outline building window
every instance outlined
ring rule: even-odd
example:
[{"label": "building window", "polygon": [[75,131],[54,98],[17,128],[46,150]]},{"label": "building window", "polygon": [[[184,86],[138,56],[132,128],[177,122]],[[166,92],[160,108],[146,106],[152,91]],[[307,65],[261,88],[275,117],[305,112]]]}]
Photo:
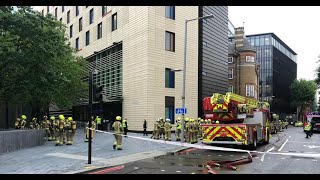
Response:
[{"label": "building window", "polygon": [[83,21],[82,20],[82,16],[79,20],[79,32],[82,31],[82,25]]},{"label": "building window", "polygon": [[42,11],[42,16],[44,16],[44,8]]},{"label": "building window", "polygon": [[175,72],[168,68],[166,68],[165,71],[165,87],[168,88],[174,88],[175,86]]},{"label": "building window", "polygon": [[88,30],[86,33],[86,46],[89,45],[90,41],[90,32]]},{"label": "building window", "polygon": [[246,56],[246,62],[254,62],[254,56]]},{"label": "building window", "polygon": [[70,28],[70,38],[72,38],[73,34],[73,25],[71,25]]},{"label": "building window", "polygon": [[70,21],[70,9],[67,13],[67,25]]},{"label": "building window", "polygon": [[102,36],[102,22],[98,24],[97,29],[97,39],[100,39]]},{"label": "building window", "polygon": [[78,52],[79,48],[79,38],[77,38],[76,41],[75,45],[76,43],[76,49]]},{"label": "building window", "polygon": [[165,34],[165,48],[167,51],[171,51],[174,52],[175,50],[175,34],[171,32],[166,31]]},{"label": "building window", "polygon": [[79,14],[79,6],[76,6],[76,16],[80,15]]},{"label": "building window", "polygon": [[55,17],[57,20],[57,8],[55,8]]},{"label": "building window", "polygon": [[116,30],[117,28],[117,13],[116,13],[112,15],[112,31]]},{"label": "building window", "polygon": [[49,6],[47,6],[47,14],[49,14]]},{"label": "building window", "polygon": [[62,14],[64,11],[64,6],[62,6]]},{"label": "building window", "polygon": [[166,18],[169,18],[175,20],[175,6],[166,6],[165,11]]},{"label": "building window", "polygon": [[229,85],[228,89],[228,93],[229,92],[233,93],[233,85]]},{"label": "building window", "polygon": [[254,97],[254,96],[255,92],[254,94],[255,90],[254,89],[254,85],[250,84],[246,84],[246,96],[249,97]]},{"label": "building window", "polygon": [[228,63],[233,63],[233,57],[228,57]]},{"label": "building window", "polygon": [[166,118],[170,119],[171,124],[174,124],[175,120],[174,122],[174,116],[175,110],[174,112],[175,107],[174,106],[175,102],[175,98],[173,97],[165,96],[165,118],[168,119]]},{"label": "building window", "polygon": [[107,13],[107,6],[102,6],[102,16],[106,15]]},{"label": "building window", "polygon": [[233,69],[231,68],[229,69],[228,70],[228,79],[233,79]]},{"label": "building window", "polygon": [[62,22],[62,18],[60,18],[60,22]]},{"label": "building window", "polygon": [[93,22],[94,14],[93,13],[93,9],[91,9],[89,13],[90,17],[89,20],[89,24],[92,24]]}]

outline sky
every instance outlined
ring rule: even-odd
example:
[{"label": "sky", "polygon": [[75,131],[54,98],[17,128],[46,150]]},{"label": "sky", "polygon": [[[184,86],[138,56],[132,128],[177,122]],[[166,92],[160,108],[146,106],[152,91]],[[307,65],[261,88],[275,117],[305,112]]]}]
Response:
[{"label": "sky", "polygon": [[303,78],[309,80],[316,78],[315,77],[315,70],[317,66],[318,55],[320,55],[320,35],[317,33],[320,29],[320,24],[317,20],[320,16],[320,7],[304,6],[238,6],[228,6],[229,19],[235,27],[242,27],[244,21],[244,29],[246,35],[265,33],[269,33],[271,32],[275,34],[294,51],[298,54],[297,59],[297,79]]}]

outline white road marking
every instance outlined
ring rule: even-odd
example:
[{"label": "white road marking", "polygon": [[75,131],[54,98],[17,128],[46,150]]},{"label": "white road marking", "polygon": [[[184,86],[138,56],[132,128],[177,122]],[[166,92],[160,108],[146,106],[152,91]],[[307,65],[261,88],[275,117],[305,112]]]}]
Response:
[{"label": "white road marking", "polygon": [[180,171],[175,171],[178,172],[182,172]]},{"label": "white road marking", "polygon": [[163,172],[166,170],[161,170]]},{"label": "white road marking", "polygon": [[316,148],[320,148],[320,146],[310,145],[304,145],[304,147],[307,147],[311,149]]},{"label": "white road marking", "polygon": [[312,160],[316,162],[318,160]]},{"label": "white road marking", "polygon": [[134,169],[140,169],[138,167],[134,167]]},{"label": "white road marking", "polygon": [[191,174],[195,174],[193,171]]},{"label": "white road marking", "polygon": [[231,155],[229,156],[233,156],[235,155]]},{"label": "white road marking", "polygon": [[286,158],[282,158],[280,159],[284,159]]},{"label": "white road marking", "polygon": [[291,138],[291,136],[288,137]]},{"label": "white road marking", "polygon": [[301,159],[297,159],[295,160],[299,160]]},{"label": "white road marking", "polygon": [[268,150],[262,155],[261,159],[262,163],[264,161],[264,157],[266,154],[274,149],[274,147],[273,147]]},{"label": "white road marking", "polygon": [[316,144],[320,144],[320,142],[305,142],[293,141],[289,141],[287,142],[294,143],[307,143]]},{"label": "white road marking", "polygon": [[219,155],[217,156],[221,156],[223,155]]},{"label": "white road marking", "polygon": [[287,139],[282,145],[279,149],[278,151],[281,151],[282,149],[288,141],[290,139]]},{"label": "white road marking", "polygon": [[212,155],[207,155],[210,156]]}]

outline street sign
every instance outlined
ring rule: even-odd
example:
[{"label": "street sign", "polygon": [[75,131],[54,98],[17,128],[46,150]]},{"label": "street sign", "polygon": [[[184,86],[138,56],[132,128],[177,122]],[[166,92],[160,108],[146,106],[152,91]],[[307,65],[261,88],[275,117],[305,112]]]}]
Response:
[{"label": "street sign", "polygon": [[176,108],[176,112],[175,110],[176,114],[187,114],[187,108]]}]

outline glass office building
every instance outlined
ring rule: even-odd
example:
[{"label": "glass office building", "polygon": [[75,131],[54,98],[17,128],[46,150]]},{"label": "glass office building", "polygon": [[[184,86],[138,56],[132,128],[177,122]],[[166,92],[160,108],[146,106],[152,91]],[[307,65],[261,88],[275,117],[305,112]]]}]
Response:
[{"label": "glass office building", "polygon": [[297,76],[297,54],[281,40],[273,33],[268,33],[264,34],[250,35],[246,36],[248,40],[255,48],[257,53],[255,58],[260,65],[260,73],[259,77],[260,87],[260,97],[259,101],[268,101],[271,105],[271,111],[278,113],[291,113],[296,110],[290,106],[290,91],[289,86]]}]

